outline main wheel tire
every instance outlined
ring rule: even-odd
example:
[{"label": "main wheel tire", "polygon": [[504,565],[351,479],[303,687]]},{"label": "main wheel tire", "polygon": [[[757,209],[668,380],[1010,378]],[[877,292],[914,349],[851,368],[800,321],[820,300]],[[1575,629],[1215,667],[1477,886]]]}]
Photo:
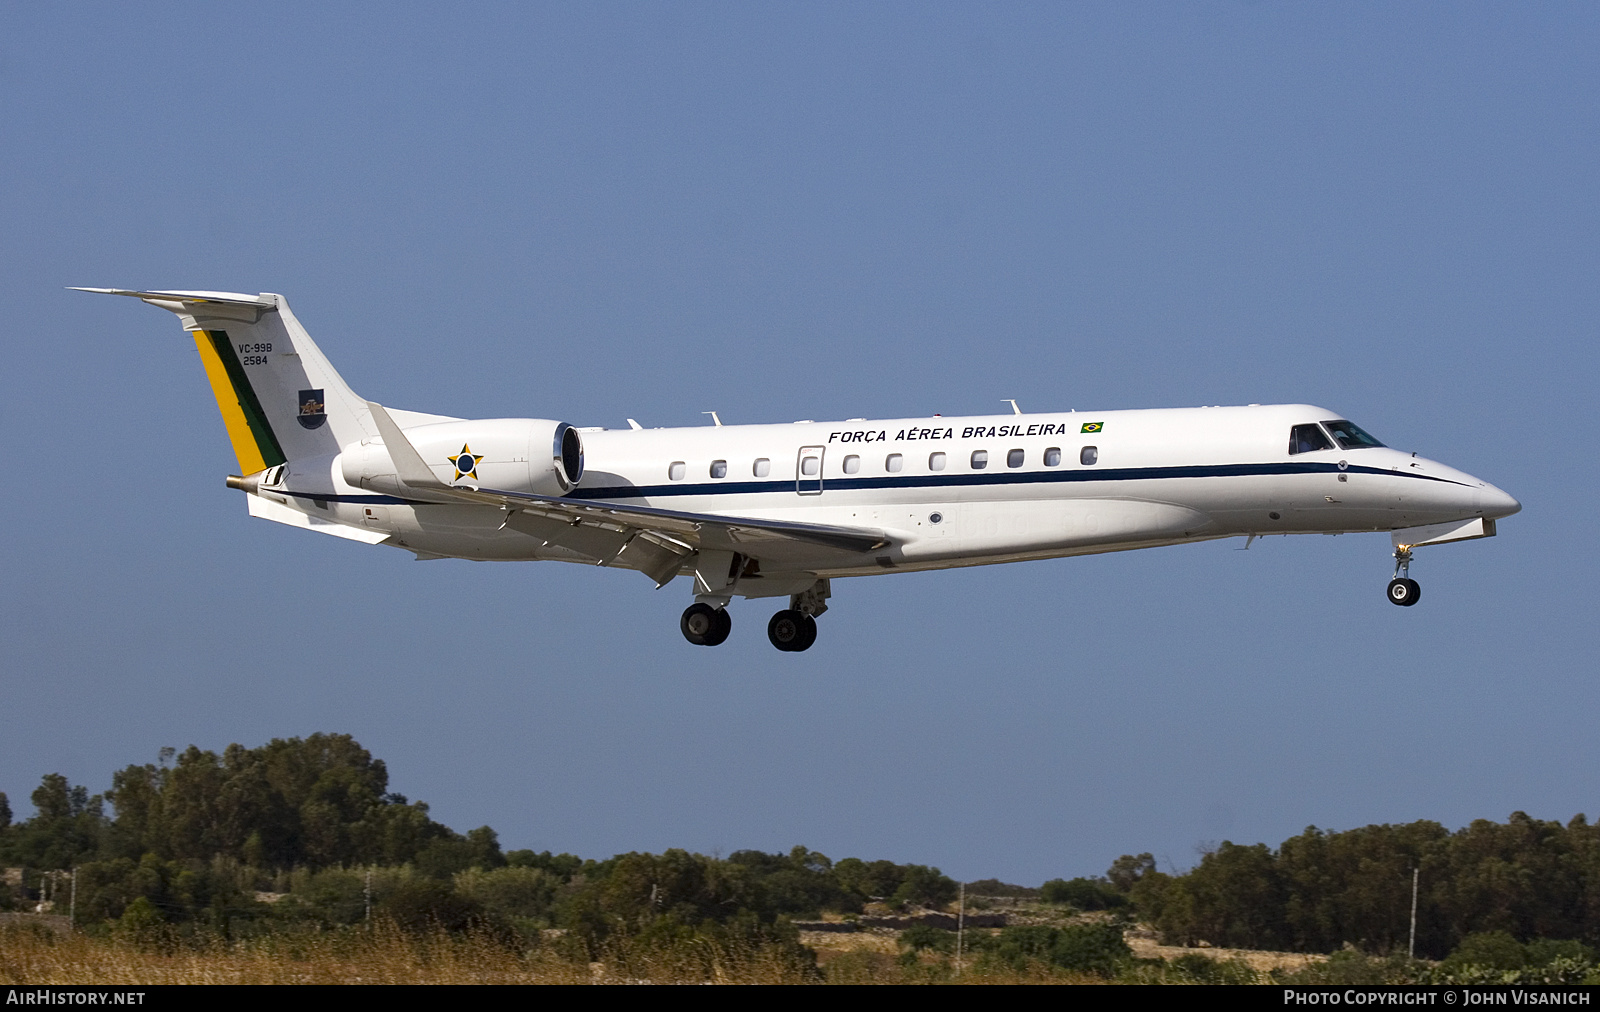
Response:
[{"label": "main wheel tire", "polygon": [[712,630],[704,639],[704,646],[717,646],[724,642],[728,637],[731,631],[731,616],[725,608],[714,610],[714,622]]},{"label": "main wheel tire", "polygon": [[[680,620],[680,628],[686,640],[694,645],[715,645],[723,640],[713,638],[718,627],[717,610],[703,603],[694,603],[684,611]],[[722,638],[726,638],[725,631]]]},{"label": "main wheel tire", "polygon": [[768,631],[769,640],[773,646],[782,651],[790,652],[805,649],[801,644],[809,645],[805,638],[805,623],[809,618],[797,610],[783,610],[776,613],[769,622]]},{"label": "main wheel tire", "polygon": [[791,649],[796,652],[805,651],[813,645],[817,637],[817,625],[814,616],[802,615],[803,636],[800,642]]},{"label": "main wheel tire", "polygon": [[1390,581],[1387,590],[1387,596],[1391,603],[1400,606],[1413,606],[1420,598],[1420,587],[1416,580],[1398,578]]}]

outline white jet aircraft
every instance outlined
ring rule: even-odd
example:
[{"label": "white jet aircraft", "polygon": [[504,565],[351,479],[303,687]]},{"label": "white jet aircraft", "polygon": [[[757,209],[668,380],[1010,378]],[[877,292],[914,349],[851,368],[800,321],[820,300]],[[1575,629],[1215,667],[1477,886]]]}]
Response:
[{"label": "white jet aircraft", "polygon": [[1387,595],[1395,605],[1415,605],[1420,589],[1407,573],[1414,547],[1493,536],[1496,520],[1518,512],[1521,504],[1501,490],[1459,470],[1388,447],[1329,409],[1298,405],[1049,413],[1008,415],[724,426],[677,428],[610,430],[541,419],[465,419],[392,409],[356,396],[330,364],[278,294],[78,289],[134,297],[176,314],[195,340],[241,468],[226,483],[246,492],[250,515],[354,540],[403,548],[422,559],[553,560],[638,570],[660,587],[691,575],[695,600],[682,615],[681,632],[692,644],[716,646],[729,636],[731,598],[787,598],[768,626],[769,640],[782,651],[810,648],[836,578],[1052,558],[1268,534],[1390,531],[1396,564]]}]

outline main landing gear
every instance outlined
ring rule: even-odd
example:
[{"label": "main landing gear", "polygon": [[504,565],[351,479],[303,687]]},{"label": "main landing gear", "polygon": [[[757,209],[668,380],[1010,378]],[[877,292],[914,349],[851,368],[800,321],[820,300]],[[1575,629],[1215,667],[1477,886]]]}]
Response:
[{"label": "main landing gear", "polygon": [[769,622],[768,629],[769,642],[780,651],[791,652],[802,652],[812,646],[817,636],[816,618],[828,609],[827,600],[831,595],[830,580],[820,579],[803,593],[791,595],[789,609],[777,612]]},{"label": "main landing gear", "polygon": [[717,646],[727,639],[731,631],[731,617],[725,608],[714,608],[708,604],[698,602],[689,606],[681,616],[680,628],[684,636],[692,645]]},{"label": "main landing gear", "polygon": [[[791,595],[789,608],[775,614],[768,624],[768,639],[777,649],[787,652],[801,652],[812,646],[817,637],[816,617],[827,610],[827,600],[831,595],[829,580],[819,579],[803,593]],[[688,607],[682,614],[679,627],[690,644],[716,647],[727,639],[731,630],[731,619],[725,607],[728,598],[707,596]]]},{"label": "main landing gear", "polygon": [[1409,547],[1403,546],[1396,549],[1394,556],[1396,563],[1394,578],[1388,583],[1387,596],[1390,602],[1399,606],[1413,606],[1420,598],[1420,587],[1417,581],[1410,579],[1408,575],[1411,553]]},{"label": "main landing gear", "polygon": [[797,610],[788,609],[777,612],[770,621],[768,627],[768,636],[772,645],[781,651],[792,652],[804,651],[814,643],[817,636],[817,624],[813,617]]}]

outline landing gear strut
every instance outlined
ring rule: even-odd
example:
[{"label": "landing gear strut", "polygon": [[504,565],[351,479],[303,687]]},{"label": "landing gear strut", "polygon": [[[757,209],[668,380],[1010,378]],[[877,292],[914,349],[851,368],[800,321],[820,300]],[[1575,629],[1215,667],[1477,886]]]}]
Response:
[{"label": "landing gear strut", "polygon": [[1396,564],[1393,579],[1388,583],[1387,596],[1390,602],[1399,606],[1413,606],[1420,598],[1420,585],[1408,577],[1409,566],[1411,559],[1411,552],[1408,546],[1400,546],[1394,553]]},{"label": "landing gear strut", "polygon": [[683,612],[680,622],[680,628],[684,636],[691,644],[707,646],[718,646],[727,639],[731,631],[731,617],[725,608],[716,608],[704,603],[694,603]]}]

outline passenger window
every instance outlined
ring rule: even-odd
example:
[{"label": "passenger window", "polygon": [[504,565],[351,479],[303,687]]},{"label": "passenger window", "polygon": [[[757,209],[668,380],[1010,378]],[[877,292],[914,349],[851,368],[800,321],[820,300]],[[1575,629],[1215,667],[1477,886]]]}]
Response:
[{"label": "passenger window", "polygon": [[1007,455],[1007,466],[1011,468],[1017,468],[1023,466],[1025,458],[1025,451],[1022,449],[1011,449]]},{"label": "passenger window", "polygon": [[1289,443],[1289,451],[1290,455],[1299,453],[1333,449],[1333,445],[1321,427],[1313,422],[1292,427]]},{"label": "passenger window", "polygon": [[679,461],[674,461],[669,466],[669,479],[673,481],[683,480],[685,476],[686,470],[685,462]]},{"label": "passenger window", "polygon": [[1080,464],[1087,466],[1096,464],[1098,459],[1098,450],[1096,446],[1084,446],[1080,452]]},{"label": "passenger window", "polygon": [[946,454],[943,452],[935,452],[929,455],[928,466],[931,471],[941,471],[945,469],[946,465]]},{"label": "passenger window", "polygon": [[725,478],[727,475],[727,462],[724,460],[716,460],[711,463],[710,470],[710,476],[715,479]]},{"label": "passenger window", "polygon": [[1045,449],[1043,460],[1046,467],[1056,467],[1060,465],[1061,461],[1061,448],[1053,447]]},{"label": "passenger window", "polygon": [[972,452],[970,459],[970,465],[972,469],[977,470],[986,469],[988,461],[987,450],[976,450]]},{"label": "passenger window", "polygon": [[901,471],[903,467],[903,455],[896,453],[887,456],[885,463],[886,472],[897,473]]},{"label": "passenger window", "polygon": [[819,458],[815,456],[807,456],[802,458],[801,467],[801,471],[804,476],[817,476],[819,472]]},{"label": "passenger window", "polygon": [[857,455],[847,455],[843,461],[843,471],[847,474],[854,474],[859,472],[860,468],[860,457]]},{"label": "passenger window", "polygon": [[763,478],[769,476],[771,465],[770,459],[766,458],[759,458],[754,461],[753,472],[755,477]]}]

